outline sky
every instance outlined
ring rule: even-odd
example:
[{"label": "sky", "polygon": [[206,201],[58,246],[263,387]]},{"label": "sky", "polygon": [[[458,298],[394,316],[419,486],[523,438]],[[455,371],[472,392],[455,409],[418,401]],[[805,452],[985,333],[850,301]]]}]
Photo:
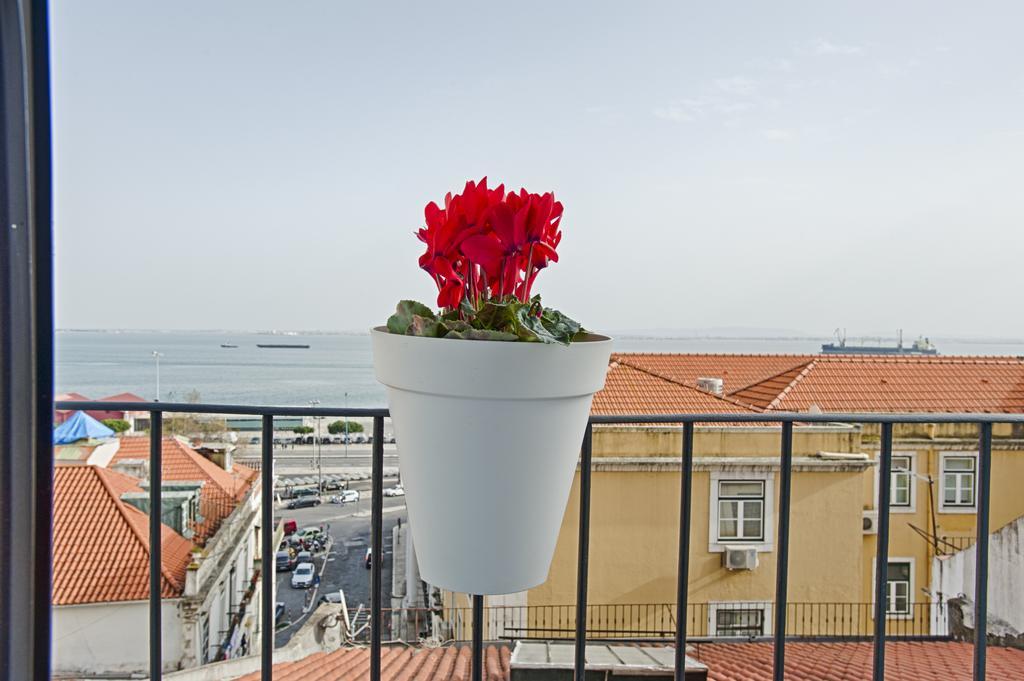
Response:
[{"label": "sky", "polygon": [[1024,338],[1024,188],[1024,5],[1018,2],[506,3],[166,2],[53,0],[51,9],[56,170],[57,322],[63,328],[364,330],[384,322],[399,299],[434,300],[434,283],[417,266],[424,205],[474,178],[556,195],[565,206],[559,262],[542,273],[533,291],[591,329],[775,329],[827,335],[837,326],[858,332]]}]

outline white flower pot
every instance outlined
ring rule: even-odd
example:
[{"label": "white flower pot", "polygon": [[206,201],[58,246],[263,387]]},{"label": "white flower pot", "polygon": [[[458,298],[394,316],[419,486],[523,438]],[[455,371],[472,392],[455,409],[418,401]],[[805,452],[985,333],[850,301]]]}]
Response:
[{"label": "white flower pot", "polygon": [[399,462],[421,576],[430,584],[469,594],[503,594],[525,590],[545,582],[568,498],[594,393],[604,386],[612,339],[596,335],[567,347],[534,343],[442,339],[395,335],[379,327],[371,332],[376,378],[385,385],[400,455]]}]

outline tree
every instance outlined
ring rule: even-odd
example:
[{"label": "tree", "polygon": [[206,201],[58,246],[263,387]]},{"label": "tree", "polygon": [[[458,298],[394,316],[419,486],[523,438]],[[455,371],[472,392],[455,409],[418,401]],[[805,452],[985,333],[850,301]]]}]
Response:
[{"label": "tree", "polygon": [[123,419],[112,418],[102,419],[102,423],[116,433],[121,433],[131,429],[131,424],[127,421]]},{"label": "tree", "polygon": [[292,432],[298,434],[309,434],[313,432],[314,428],[310,426],[306,426],[302,425],[302,426],[293,427]]},{"label": "tree", "polygon": [[[164,419],[164,432],[169,435],[180,435],[186,437],[197,437],[204,441],[212,439],[216,435],[220,435],[227,431],[226,421],[221,417],[206,415],[200,415],[188,413],[167,413]],[[185,401],[190,404],[197,404],[201,402],[201,394],[194,389],[185,394]]]},{"label": "tree", "polygon": [[[346,421],[339,420],[329,424],[327,428],[329,434],[334,435],[340,434],[346,432]],[[347,421],[347,433],[356,433],[365,431],[361,423],[351,421]]]}]

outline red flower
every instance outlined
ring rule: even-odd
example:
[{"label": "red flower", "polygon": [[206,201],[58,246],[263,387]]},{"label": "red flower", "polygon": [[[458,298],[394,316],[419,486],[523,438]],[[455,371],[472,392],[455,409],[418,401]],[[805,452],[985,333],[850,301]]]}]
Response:
[{"label": "red flower", "polygon": [[457,308],[467,294],[475,307],[485,300],[514,295],[524,301],[528,300],[537,271],[558,260],[556,249],[561,238],[559,227],[563,208],[551,192],[541,195],[528,193],[525,189],[505,195],[503,184],[488,190],[486,176],[479,183],[467,182],[461,195],[446,195],[443,209],[433,202],[427,204],[424,213],[426,226],[417,232],[417,237],[427,245],[427,250],[419,259],[419,265],[431,275],[439,289],[438,306],[449,309]]}]

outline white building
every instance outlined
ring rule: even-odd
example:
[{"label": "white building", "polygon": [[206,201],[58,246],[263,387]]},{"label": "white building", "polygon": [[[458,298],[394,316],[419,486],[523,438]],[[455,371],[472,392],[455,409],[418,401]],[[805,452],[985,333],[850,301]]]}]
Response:
[{"label": "white building", "polygon": [[[148,437],[127,437],[107,466],[59,462],[55,469],[53,611],[53,670],[55,676],[79,676],[145,674],[148,670],[149,632]],[[227,462],[227,471],[178,438],[163,439],[162,534],[163,668],[170,671],[259,652],[259,571],[260,491],[256,471]]]}]

